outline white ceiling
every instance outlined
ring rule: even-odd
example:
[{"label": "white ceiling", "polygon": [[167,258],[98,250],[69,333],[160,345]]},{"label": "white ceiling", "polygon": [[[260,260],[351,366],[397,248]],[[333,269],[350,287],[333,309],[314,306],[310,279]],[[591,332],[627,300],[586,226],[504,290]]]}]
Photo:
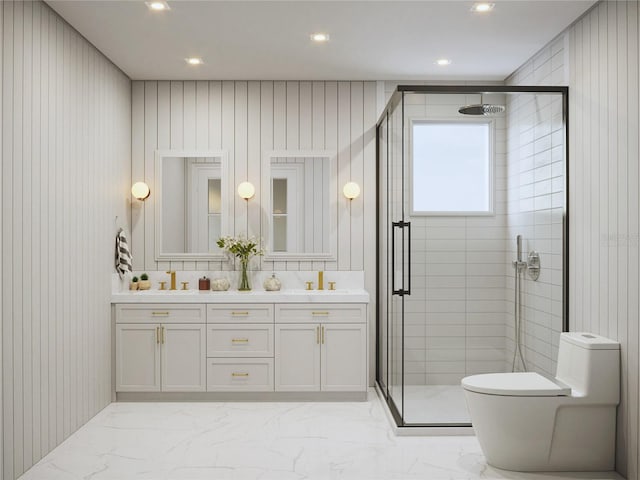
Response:
[{"label": "white ceiling", "polygon": [[[596,2],[579,0],[530,1],[520,0],[495,0],[494,12],[483,14],[470,12],[473,1],[452,0],[444,1],[265,1],[209,1],[169,0],[169,12],[150,12],[143,0],[48,0],[48,4],[133,79],[223,79],[408,80],[433,79],[502,80],[528,59]],[[330,33],[330,43],[313,45],[308,35],[317,31]],[[206,64],[196,67],[187,65],[183,59],[189,56],[201,56]],[[433,64],[440,57],[450,58],[453,63],[445,68]]]}]

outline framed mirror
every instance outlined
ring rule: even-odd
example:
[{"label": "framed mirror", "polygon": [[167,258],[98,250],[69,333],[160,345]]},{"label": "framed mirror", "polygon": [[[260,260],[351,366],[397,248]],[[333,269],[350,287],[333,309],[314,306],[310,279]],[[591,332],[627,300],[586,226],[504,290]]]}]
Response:
[{"label": "framed mirror", "polygon": [[336,232],[337,204],[336,195],[337,189],[336,152],[319,150],[317,151],[274,151],[265,153],[263,169],[262,205],[267,218],[266,226],[263,231],[266,260],[336,260],[337,239]]},{"label": "framed mirror", "polygon": [[231,201],[228,170],[228,154],[224,151],[157,150],[155,161],[155,173],[156,207],[155,212],[156,234],[156,260],[217,260],[225,258],[216,243],[220,236],[227,235]]}]

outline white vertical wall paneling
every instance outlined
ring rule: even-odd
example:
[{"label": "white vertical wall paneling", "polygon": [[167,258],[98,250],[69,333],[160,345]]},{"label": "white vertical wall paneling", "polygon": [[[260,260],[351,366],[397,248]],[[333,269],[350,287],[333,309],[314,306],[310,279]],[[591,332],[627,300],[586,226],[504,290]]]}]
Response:
[{"label": "white vertical wall paneling", "polygon": [[[43,238],[43,233],[47,231],[47,200],[49,196],[49,150],[42,146],[47,144],[49,133],[48,93],[49,73],[49,9],[38,4],[40,23],[37,28],[40,45],[39,74],[40,78],[38,87],[40,94],[38,114],[40,118],[39,149],[38,155],[40,160],[39,170],[40,180],[39,186],[40,194],[38,209],[39,213],[37,223],[40,229],[35,232],[36,238]],[[49,377],[50,373],[48,341],[49,337],[49,306],[47,301],[50,289],[46,288],[41,290],[38,296],[40,313],[40,339],[40,362],[37,367],[40,373],[40,405],[35,407],[40,409],[39,416],[40,420],[39,447],[35,448],[34,454],[36,458],[40,458],[43,452],[49,451]],[[39,242],[40,259],[37,266],[39,278],[45,279],[49,277],[48,242]]]},{"label": "white vertical wall paneling", "polygon": [[[144,158],[143,169],[143,176],[151,191],[156,191],[161,187],[155,184],[154,168],[155,156],[155,152],[157,145],[158,117],[157,86],[157,82],[143,82],[144,96],[144,133],[143,154]],[[140,205],[144,210],[144,229],[145,233],[144,240],[144,269],[155,269],[155,236],[153,233],[156,197],[151,194],[143,203],[135,198],[131,201]],[[140,255],[141,257],[143,252],[141,250]]]},{"label": "white vertical wall paneling", "polygon": [[[222,142],[222,116],[221,85],[221,81],[210,81],[208,89],[209,94],[208,123],[208,139],[210,148],[220,150]],[[209,262],[209,270],[222,270],[222,262]]]},{"label": "white vertical wall paneling", "polygon": [[[311,103],[310,107],[311,121],[311,149],[318,150],[325,150],[325,82],[312,82]],[[311,263],[311,270],[326,270],[325,262],[316,261]],[[300,268],[304,271],[304,266]]]},{"label": "white vertical wall paneling", "polygon": [[[285,119],[286,131],[286,150],[298,150],[300,147],[300,110],[299,103],[300,99],[299,94],[299,82],[286,81],[286,115]],[[285,266],[287,270],[299,270],[299,263],[295,264],[291,262],[285,262]]]},{"label": "white vertical wall paneling", "polygon": [[[3,281],[2,298],[2,478],[15,479],[110,401],[109,277],[113,271],[114,211],[125,223],[127,212],[121,188],[129,183],[131,95],[129,80],[42,2],[1,2],[2,74],[2,268]],[[92,283],[77,280],[86,276],[89,267]]]},{"label": "white vertical wall paneling", "polygon": [[[4,361],[3,352],[3,335],[2,331],[4,312],[2,306],[3,300],[2,296],[3,288],[3,273],[4,256],[0,253],[0,480],[4,480],[4,426],[3,415],[4,409],[3,400],[4,402],[3,384],[4,368],[2,362]],[[4,30],[4,0],[0,0],[0,126],[3,127],[3,115],[4,93],[3,86]],[[3,209],[4,199],[0,192],[0,252],[4,251],[3,246],[3,234],[1,225],[3,225],[5,220],[5,213]],[[3,162],[3,129],[0,128],[0,187],[4,187],[3,176],[4,165]]]},{"label": "white vertical wall paneling", "polygon": [[[629,160],[628,171],[629,257],[628,284],[629,292],[634,292],[628,296],[628,317],[633,320],[628,324],[629,345],[628,350],[628,362],[635,367],[629,374],[628,386],[630,395],[629,403],[636,406],[640,403],[639,390],[639,365],[640,361],[639,352],[640,341],[639,334],[639,296],[640,288],[639,275],[640,259],[638,250],[640,234],[639,227],[639,167],[638,163],[639,153],[638,135],[640,131],[639,116],[639,96],[638,21],[638,1],[628,2],[627,16],[628,28],[628,65],[628,118]],[[629,411],[629,423],[636,427],[630,431],[628,440],[629,450],[636,459],[636,474],[638,470],[640,416],[638,407]]]},{"label": "white vertical wall paneling", "polygon": [[[256,190],[255,196],[247,203],[248,228],[247,232],[249,236],[260,238],[261,234],[261,214],[260,201],[262,188],[261,183],[262,174],[261,125],[261,89],[260,82],[256,81],[249,81],[247,89],[247,180],[253,184]],[[257,284],[255,287],[260,288]]]},{"label": "white vertical wall paneling", "polygon": [[[608,255],[608,270],[607,275],[609,283],[606,316],[609,322],[608,333],[612,338],[618,338],[617,307],[617,252],[608,246],[617,231],[617,198],[616,194],[618,178],[617,143],[617,114],[615,108],[608,108],[607,112],[608,132],[608,147],[607,158],[609,159],[607,212],[608,224],[606,239],[606,243]],[[616,105],[617,97],[617,72],[618,68],[617,59],[616,12],[617,2],[606,2],[607,10],[607,50],[605,54],[607,58],[607,95],[605,103],[611,106]]]},{"label": "white vertical wall paneling", "polygon": [[[270,81],[261,82],[260,89],[260,152],[259,159],[261,167],[261,178],[264,172],[263,169],[263,152],[274,150],[274,82]],[[268,222],[266,216],[270,213],[260,209],[260,228],[261,236],[267,237]],[[263,261],[263,268],[273,270],[274,262],[269,262]],[[269,203],[267,198],[265,198],[264,189],[261,187],[261,195],[262,203]]]},{"label": "white vertical wall paneling", "polygon": [[247,129],[248,87],[247,82],[235,82],[235,96],[231,105],[234,110],[234,177],[235,179],[233,193],[233,197],[235,205],[235,216],[234,218],[236,234],[248,236],[248,203],[254,201],[256,197],[247,201],[241,198],[237,193],[237,184],[248,180],[248,164],[247,149],[248,133]]},{"label": "white vertical wall paneling", "polygon": [[[195,136],[196,134],[195,144],[197,149],[208,149],[209,144],[208,139],[208,107],[209,85],[207,81],[196,81],[196,123]],[[198,270],[208,270],[209,262],[196,262],[195,268]]]},{"label": "white vertical wall paneling", "polygon": [[[145,177],[145,82],[132,82],[132,131],[131,154],[132,161],[131,170],[132,182],[146,181],[151,189],[155,190],[154,179]],[[131,196],[131,220],[132,230],[128,239],[130,243],[132,258],[132,266],[134,270],[143,270],[145,266],[144,256],[145,250],[150,247],[145,245],[145,216],[151,216],[151,212],[146,212],[147,202],[141,202]],[[150,197],[148,200],[154,201]]]},{"label": "white vertical wall paneling", "polygon": [[[599,250],[599,269],[600,275],[597,287],[599,298],[598,321],[600,325],[599,330],[609,336],[608,301],[608,291],[607,291],[609,268],[608,264],[609,258],[607,250],[607,243],[603,238],[608,231],[609,163],[607,155],[609,136],[602,134],[599,139],[599,152],[598,156],[601,160],[598,165],[599,171],[599,177],[602,181],[598,199],[599,217],[599,232],[597,245]],[[606,103],[608,83],[607,73],[608,69],[608,60],[607,51],[608,45],[606,3],[602,3],[599,7],[598,27],[599,49],[599,56],[602,60],[599,64],[599,89],[598,93],[599,103],[598,119],[603,120],[607,119],[607,112],[604,107]]]},{"label": "white vertical wall paneling", "polygon": [[[183,123],[184,148],[188,149],[192,149],[196,148],[196,122],[197,118],[196,105],[196,85],[195,81],[184,82],[183,97],[183,113],[184,125]],[[196,261],[184,261],[183,268],[187,270],[194,270],[196,266]],[[152,229],[148,229],[147,232],[152,232]]]},{"label": "white vertical wall paneling", "polygon": [[[376,99],[376,84],[372,82],[365,82],[364,87],[363,141],[363,174],[361,186],[362,191],[360,200],[363,204],[363,238],[362,249],[364,253],[365,288],[370,292],[376,291],[376,247],[376,216],[377,212],[376,201],[376,132],[377,112],[376,103],[372,99]],[[377,311],[376,297],[372,294],[368,312],[370,321],[369,338],[369,383],[373,384],[375,380],[375,364],[376,360],[375,349],[376,332],[375,323],[371,322]]]},{"label": "white vertical wall paneling", "polygon": [[[160,81],[157,85],[157,136],[157,145],[158,149],[166,150],[171,147],[171,83],[168,81]],[[171,267],[170,262],[157,262],[157,270],[162,271],[168,271]],[[154,250],[155,248],[155,239],[154,241]],[[136,82],[133,83],[135,87]]]},{"label": "white vertical wall paneling", "polygon": [[[359,186],[363,185],[364,163],[364,84],[360,82],[351,82],[351,124],[350,128],[351,148],[350,164],[348,181],[355,181]],[[363,198],[359,198],[355,201],[351,201],[345,198],[342,192],[343,182],[338,187],[339,203],[347,203],[350,211],[347,219],[350,223],[349,237],[351,241],[350,252],[350,270],[364,270],[364,258],[363,241],[364,237],[363,224],[364,202]]]},{"label": "white vertical wall paneling", "polygon": [[[57,16],[47,9],[49,17],[48,28],[49,33],[48,46],[48,61],[47,94],[48,98],[47,107],[48,115],[47,119],[48,135],[46,141],[50,147],[46,149],[48,158],[47,163],[51,180],[57,178],[56,147],[57,133],[55,107],[56,109],[57,75]],[[58,397],[57,388],[57,352],[61,349],[57,349],[57,315],[49,315],[48,359],[49,371],[49,397],[48,406],[49,430],[48,449],[53,448],[57,443],[57,403]],[[50,236],[54,235],[56,230],[55,214],[56,210],[56,191],[48,181],[49,186],[46,199],[48,204],[46,210],[48,222],[47,227]],[[56,249],[56,240],[53,236],[48,243],[47,255],[49,276],[44,278],[52,279],[57,264]],[[56,312],[57,306],[57,292],[58,288],[55,284],[49,290],[47,312]]]},{"label": "white vertical wall paneling", "polygon": [[[280,81],[274,82],[273,101],[273,146],[274,150],[287,150],[287,120],[288,110],[287,83]],[[272,264],[272,270],[283,270],[287,269],[285,262],[274,262]],[[267,224],[264,228],[269,228]]]},{"label": "white vertical wall paneling", "polygon": [[341,193],[341,188],[348,180],[350,174],[351,160],[351,123],[350,119],[351,113],[350,105],[351,101],[351,82],[338,82],[338,118],[337,123],[338,155],[337,175],[338,181],[338,186],[336,193],[338,197],[336,200],[338,208],[338,223],[337,227],[338,243],[338,270],[348,270],[350,264],[351,256],[349,210],[348,205]]},{"label": "white vertical wall paneling", "polygon": [[[300,82],[299,87],[299,140],[298,145],[300,150],[310,150],[312,147],[312,139],[313,109],[312,86],[311,82]],[[313,233],[311,228],[307,228],[305,234],[305,245],[312,245]],[[301,262],[297,265],[300,270],[312,270],[312,262]],[[310,194],[313,190],[305,188],[305,193]],[[304,205],[307,205],[306,200]]]},{"label": "white vertical wall paneling", "polygon": [[[19,288],[13,288],[13,295],[14,367],[13,372],[14,414],[14,437],[15,447],[13,451],[16,471],[21,474],[24,470],[23,464],[24,458],[24,386],[22,354],[23,350],[23,316],[22,293]],[[14,120],[13,143],[13,158],[17,160],[14,164],[12,185],[22,185],[22,170],[24,162],[22,141],[24,112],[22,99],[24,94],[23,64],[24,60],[23,42],[24,36],[23,2],[17,2],[14,6],[14,57],[13,61],[14,71]],[[12,280],[17,285],[22,284],[23,275],[20,262],[23,252],[23,246],[20,236],[22,219],[24,212],[22,203],[18,201],[13,205],[13,220],[12,224],[13,242],[13,275]]]},{"label": "white vertical wall paneling", "polygon": [[[325,117],[325,149],[339,153],[338,134],[339,125],[338,118],[338,82],[325,82],[325,107],[324,111]],[[339,270],[339,264],[337,260],[325,262],[325,270]],[[340,251],[342,247],[338,239],[338,259],[340,256]],[[338,231],[332,231],[331,236],[338,236]],[[341,190],[338,187],[337,192]],[[338,179],[338,185],[340,184]]]},{"label": "white vertical wall paneling", "polygon": [[[31,298],[21,295],[23,304],[23,356],[22,360],[23,368],[23,413],[24,429],[23,460],[25,465],[31,465],[33,452],[33,429],[31,413],[33,409],[32,371],[32,358],[31,343],[33,320]],[[18,188],[23,189],[28,188],[32,175],[32,128],[31,123],[33,96],[28,94],[22,98],[23,120],[22,130],[23,166],[22,185],[17,184]],[[32,57],[33,53],[32,36],[33,4],[29,2],[24,2],[23,10],[23,87],[27,92],[32,89],[33,68]],[[27,252],[32,251],[32,234],[30,220],[32,216],[32,200],[30,196],[22,200],[23,215],[21,219],[22,224],[20,230],[24,233],[22,249]],[[28,254],[23,260],[22,275],[28,276],[31,269],[32,259]]]}]

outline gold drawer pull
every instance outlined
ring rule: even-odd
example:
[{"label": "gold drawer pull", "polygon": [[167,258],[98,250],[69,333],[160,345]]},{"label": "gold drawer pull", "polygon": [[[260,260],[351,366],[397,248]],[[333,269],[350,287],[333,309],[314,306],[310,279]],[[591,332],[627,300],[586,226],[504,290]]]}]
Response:
[{"label": "gold drawer pull", "polygon": [[314,311],[313,310],[312,315],[329,315],[329,312],[327,311]]},{"label": "gold drawer pull", "polygon": [[249,375],[249,373],[242,373],[234,372],[230,375],[233,377],[248,377]]},{"label": "gold drawer pull", "polygon": [[160,344],[160,327],[156,327],[156,343],[159,344]]},{"label": "gold drawer pull", "polygon": [[249,343],[249,339],[247,338],[234,338],[233,340],[232,338],[232,343]]},{"label": "gold drawer pull", "polygon": [[152,315],[156,315],[167,316],[171,313],[167,311],[159,312],[154,311],[153,310]]},{"label": "gold drawer pull", "polygon": [[247,311],[240,311],[238,312],[235,311],[231,312],[231,315],[249,315],[249,312]]},{"label": "gold drawer pull", "polygon": [[322,326],[321,329],[321,344],[325,345],[325,333],[324,326]]}]

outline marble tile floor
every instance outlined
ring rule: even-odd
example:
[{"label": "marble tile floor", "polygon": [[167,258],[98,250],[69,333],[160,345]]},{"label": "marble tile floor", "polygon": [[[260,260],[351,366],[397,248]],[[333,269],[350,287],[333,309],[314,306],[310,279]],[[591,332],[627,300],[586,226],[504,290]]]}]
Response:
[{"label": "marble tile floor", "polygon": [[299,480],[379,480],[498,479],[545,480],[568,479],[620,479],[615,473],[526,474],[503,471],[487,466],[475,437],[465,436],[398,437],[394,435],[376,393],[371,389],[368,402],[333,403],[112,403],[22,476],[21,480],[135,480]]}]

